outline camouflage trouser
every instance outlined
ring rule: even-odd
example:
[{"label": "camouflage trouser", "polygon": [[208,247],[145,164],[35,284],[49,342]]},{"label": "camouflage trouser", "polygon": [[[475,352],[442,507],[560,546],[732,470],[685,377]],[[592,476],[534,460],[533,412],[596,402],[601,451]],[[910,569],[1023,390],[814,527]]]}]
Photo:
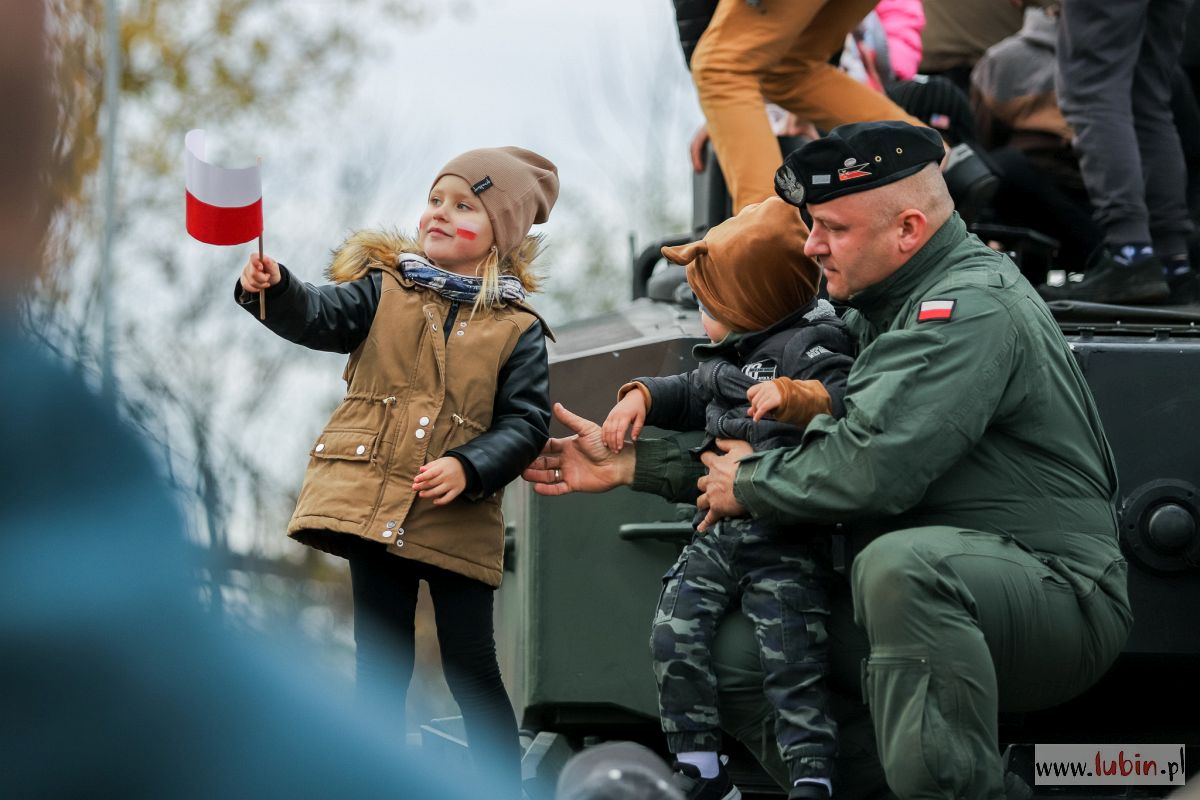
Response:
[{"label": "camouflage trouser", "polygon": [[658,685],[661,720],[671,752],[719,751],[721,742],[715,678],[710,663],[710,650],[718,621],[740,601],[743,614],[754,624],[765,681],[763,690],[777,712],[776,733],[780,751],[794,780],[803,777],[829,777],[831,761],[836,751],[836,726],[829,713],[825,677],[828,671],[826,621],[828,615],[829,541],[827,536],[806,537],[802,531],[774,534],[751,520],[723,521],[714,531],[696,535],[666,575],[653,627],[651,646]]}]

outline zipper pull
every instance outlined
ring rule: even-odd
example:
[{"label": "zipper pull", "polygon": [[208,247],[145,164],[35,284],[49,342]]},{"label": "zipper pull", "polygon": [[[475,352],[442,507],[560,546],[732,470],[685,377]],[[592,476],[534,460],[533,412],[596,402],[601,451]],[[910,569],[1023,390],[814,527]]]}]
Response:
[{"label": "zipper pull", "polygon": [[452,418],[457,424],[461,425],[465,425],[465,421],[461,416],[456,413],[452,413]]}]

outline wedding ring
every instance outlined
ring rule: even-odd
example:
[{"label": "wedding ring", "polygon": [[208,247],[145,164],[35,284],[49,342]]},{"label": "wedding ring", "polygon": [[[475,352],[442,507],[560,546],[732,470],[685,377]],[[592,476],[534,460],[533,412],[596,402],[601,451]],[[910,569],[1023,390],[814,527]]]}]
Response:
[{"label": "wedding ring", "polygon": [[561,474],[561,469],[555,469],[554,472],[555,482],[557,483],[562,481]]}]

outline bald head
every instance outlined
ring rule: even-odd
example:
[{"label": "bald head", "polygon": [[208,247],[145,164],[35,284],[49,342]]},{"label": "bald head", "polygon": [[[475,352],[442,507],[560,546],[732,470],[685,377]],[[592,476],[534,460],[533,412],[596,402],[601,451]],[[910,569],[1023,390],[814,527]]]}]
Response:
[{"label": "bald head", "polygon": [[835,299],[846,300],[895,273],[925,245],[950,217],[953,211],[953,202],[936,163],[931,163],[911,175],[879,187],[844,195],[823,203],[808,205],[814,224],[804,252],[823,268],[829,295]]},{"label": "bald head", "polygon": [[954,204],[937,163],[929,163],[920,171],[896,182],[864,194],[874,207],[879,224],[887,225],[908,210],[916,210],[924,215],[929,236],[933,235],[950,216],[954,209]]}]

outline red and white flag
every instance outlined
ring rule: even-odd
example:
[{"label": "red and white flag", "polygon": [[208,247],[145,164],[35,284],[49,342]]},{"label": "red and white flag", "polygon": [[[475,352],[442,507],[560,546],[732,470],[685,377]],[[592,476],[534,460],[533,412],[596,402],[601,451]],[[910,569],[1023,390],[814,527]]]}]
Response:
[{"label": "red and white flag", "polygon": [[951,320],[956,303],[955,299],[938,299],[921,302],[918,313],[918,322],[922,322],[934,320]]},{"label": "red and white flag", "polygon": [[187,132],[185,139],[186,227],[189,235],[202,242],[218,245],[232,245],[244,243],[261,235],[263,230],[261,172],[260,165],[234,169],[215,166],[205,161],[205,132],[199,128]]}]

